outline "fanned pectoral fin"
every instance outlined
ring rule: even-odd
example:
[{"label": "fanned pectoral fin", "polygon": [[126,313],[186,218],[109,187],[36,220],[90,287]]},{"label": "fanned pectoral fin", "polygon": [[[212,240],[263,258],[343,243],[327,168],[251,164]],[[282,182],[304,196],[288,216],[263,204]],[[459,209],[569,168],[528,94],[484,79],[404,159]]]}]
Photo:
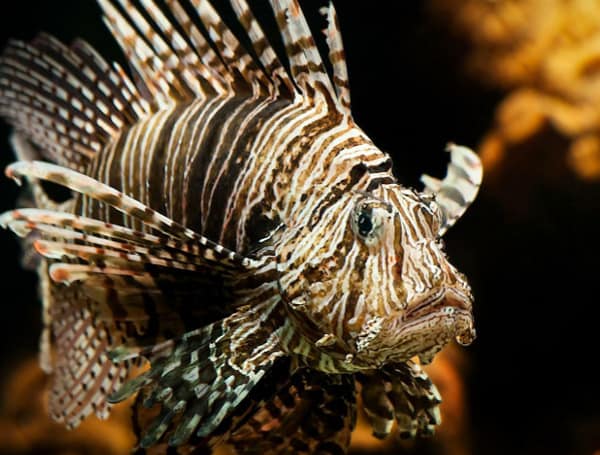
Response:
[{"label": "fanned pectoral fin", "polygon": [[[49,317],[48,325],[54,341],[54,392],[51,399],[51,409],[57,419],[74,426],[92,411],[104,418],[107,414],[106,396],[115,392],[129,372],[134,355],[120,359],[115,365],[107,355],[110,351],[123,344],[135,347],[141,344],[155,344],[184,333],[190,325],[196,326],[220,319],[232,311],[210,289],[221,289],[224,281],[252,269],[254,261],[229,250],[186,228],[122,193],[94,179],[67,168],[44,162],[17,162],[7,168],[7,174],[16,179],[25,178],[51,181],[106,204],[141,222],[143,231],[108,223],[102,220],[78,216],[55,207],[46,209],[34,208],[17,209],[0,215],[0,225],[9,228],[22,237],[34,238],[33,247],[49,263],[44,275],[44,306]],[[178,349],[177,355],[195,355]],[[153,433],[160,433],[160,424]]]},{"label": "fanned pectoral fin", "polygon": [[448,168],[446,177],[442,180],[437,179],[428,175],[422,175],[421,180],[425,186],[424,192],[435,195],[437,203],[443,212],[444,218],[439,234],[441,236],[460,218],[475,199],[483,178],[483,169],[480,159],[473,151],[466,147],[449,144],[447,148],[451,155],[451,161]]},{"label": "fanned pectoral fin", "polygon": [[113,321],[99,321],[94,316],[94,302],[87,298],[78,286],[58,286],[50,281],[43,266],[40,270],[45,310],[44,321],[46,325],[42,339],[41,363],[45,370],[52,373],[49,401],[49,411],[54,419],[72,428],[77,426],[84,418],[93,413],[100,418],[107,418],[110,406],[106,399],[108,395],[118,390],[132,370],[139,364],[136,360],[127,360],[115,363],[109,358],[107,352],[112,340],[124,340],[128,338],[124,330]]},{"label": "fanned pectoral fin", "polygon": [[[182,252],[194,256],[199,263],[195,265],[205,265],[214,269],[225,271],[251,269],[254,262],[204,237],[146,206],[140,202],[109,186],[93,178],[67,168],[40,161],[23,161],[14,163],[6,168],[6,175],[19,182],[21,177],[27,177],[45,180],[61,185],[86,196],[106,204],[139,221],[147,228],[158,231],[160,240],[153,246],[160,247],[163,240]],[[111,234],[112,230],[99,228],[95,233],[104,234]],[[11,218],[10,214],[6,214],[2,216],[3,224],[8,224]],[[134,231],[129,237],[129,243],[133,241],[132,236],[137,235]]]},{"label": "fanned pectoral fin", "polygon": [[[266,304],[240,311],[223,320],[185,334],[177,339],[136,351],[133,355],[149,357],[151,364],[150,370],[131,380],[109,398],[110,402],[119,402],[139,391],[145,408],[159,408],[158,414],[143,433],[139,445],[144,448],[166,440],[171,447],[184,444],[193,436],[197,438],[207,438],[230,416],[269,370],[277,359],[284,355],[278,348],[279,330],[276,323],[275,309]],[[131,355],[124,350],[113,354],[117,360]],[[261,322],[257,319],[266,315],[267,319]]]},{"label": "fanned pectoral fin", "polygon": [[[94,179],[66,168],[43,162],[18,162],[8,167],[6,173],[17,180],[24,177],[51,181],[106,204],[141,222],[144,230],[140,231],[96,219],[76,215],[58,210],[31,208],[13,210],[0,215],[0,225],[9,228],[23,238],[35,233],[33,245],[39,254],[50,260],[49,275],[54,282],[68,285],[79,283],[87,294],[98,303],[96,310],[101,318],[131,320],[132,309],[151,301],[164,317],[165,312],[159,308],[170,305],[171,313],[177,313],[176,306],[182,302],[203,302],[203,305],[188,306],[223,317],[226,313],[221,305],[215,305],[211,300],[219,298],[210,293],[210,289],[220,289],[223,282],[253,268],[257,262],[240,255],[190,230],[153,210],[136,200]],[[113,311],[120,306],[123,311]]]},{"label": "fanned pectoral fin", "polygon": [[409,361],[405,363],[386,367],[382,370],[366,375],[359,375],[358,378],[362,385],[362,393],[363,407],[373,429],[373,434],[380,439],[388,436],[396,420],[400,437],[407,438],[418,436],[431,436],[441,421],[439,407],[441,397],[435,386],[418,364]]}]

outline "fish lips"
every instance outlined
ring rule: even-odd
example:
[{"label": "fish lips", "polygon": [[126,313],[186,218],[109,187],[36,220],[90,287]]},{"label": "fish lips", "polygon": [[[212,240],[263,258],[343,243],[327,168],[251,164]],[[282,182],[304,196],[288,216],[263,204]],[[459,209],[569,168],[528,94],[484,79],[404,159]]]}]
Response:
[{"label": "fish lips", "polygon": [[431,326],[434,331],[435,324],[454,332],[455,340],[462,345],[470,345],[476,337],[472,310],[473,300],[470,291],[454,288],[445,288],[440,291],[429,295],[410,305],[402,317],[403,325],[401,330],[416,331]]},{"label": "fish lips", "polygon": [[366,363],[378,367],[387,363],[404,362],[418,355],[423,363],[429,363],[437,352],[453,339],[463,345],[469,345],[475,338],[475,332],[472,311],[472,299],[469,292],[453,288],[444,288],[412,302],[407,309],[398,314],[378,318],[378,323],[373,325],[363,336],[357,344],[357,357]]}]

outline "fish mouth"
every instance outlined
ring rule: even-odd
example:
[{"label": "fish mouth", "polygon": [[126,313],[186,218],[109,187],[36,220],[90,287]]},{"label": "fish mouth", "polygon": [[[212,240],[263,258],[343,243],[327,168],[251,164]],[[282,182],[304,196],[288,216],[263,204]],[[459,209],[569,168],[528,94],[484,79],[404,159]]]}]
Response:
[{"label": "fish mouth", "polygon": [[379,366],[391,362],[404,362],[418,355],[423,363],[428,363],[450,340],[455,339],[460,345],[470,345],[475,338],[475,332],[472,311],[472,298],[469,291],[453,288],[442,288],[412,301],[406,310],[386,318],[379,318],[380,326],[377,330],[366,331],[365,335],[361,335],[357,345],[357,351],[365,362],[371,364]]},{"label": "fish mouth", "polygon": [[446,317],[455,321],[455,338],[458,343],[462,345],[470,345],[474,340],[476,335],[473,323],[472,306],[472,297],[470,292],[454,288],[442,288],[444,289],[431,293],[420,299],[409,307],[405,313],[403,319],[408,325],[415,325],[429,319]]},{"label": "fish mouth", "polygon": [[421,298],[410,306],[405,313],[405,319],[412,319],[427,315],[433,312],[437,311],[441,308],[452,308],[461,311],[471,312],[472,304],[472,299],[468,293],[452,288],[444,288],[440,290],[429,294]]}]

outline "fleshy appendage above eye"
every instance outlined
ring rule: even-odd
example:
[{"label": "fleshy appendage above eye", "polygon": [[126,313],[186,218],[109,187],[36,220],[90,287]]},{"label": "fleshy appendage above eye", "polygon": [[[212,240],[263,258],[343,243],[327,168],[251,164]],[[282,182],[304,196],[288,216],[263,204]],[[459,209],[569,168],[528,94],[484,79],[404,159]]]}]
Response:
[{"label": "fleshy appendage above eye", "polygon": [[377,199],[363,199],[357,203],[352,214],[352,228],[356,235],[368,245],[371,246],[378,242],[382,234],[385,223],[392,218],[392,211],[390,206],[384,202]]},{"label": "fleshy appendage above eye", "polygon": [[420,194],[419,196],[422,202],[419,206],[418,216],[422,219],[422,223],[427,224],[435,237],[440,237],[439,234],[445,221],[445,217],[443,212],[435,200],[435,195],[425,194]]}]

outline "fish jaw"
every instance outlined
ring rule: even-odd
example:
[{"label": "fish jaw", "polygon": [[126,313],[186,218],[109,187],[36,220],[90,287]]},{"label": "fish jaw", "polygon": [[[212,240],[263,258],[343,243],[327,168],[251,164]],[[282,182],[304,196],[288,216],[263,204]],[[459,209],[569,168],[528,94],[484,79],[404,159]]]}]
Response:
[{"label": "fish jaw", "polygon": [[449,288],[432,295],[431,294],[408,306],[408,310],[385,316],[372,316],[367,322],[356,340],[356,361],[367,363],[376,368],[388,363],[405,362],[417,355],[423,363],[429,363],[437,352],[454,339],[461,345],[469,345],[474,341],[476,334],[472,309],[472,298],[469,292],[453,288]]}]

